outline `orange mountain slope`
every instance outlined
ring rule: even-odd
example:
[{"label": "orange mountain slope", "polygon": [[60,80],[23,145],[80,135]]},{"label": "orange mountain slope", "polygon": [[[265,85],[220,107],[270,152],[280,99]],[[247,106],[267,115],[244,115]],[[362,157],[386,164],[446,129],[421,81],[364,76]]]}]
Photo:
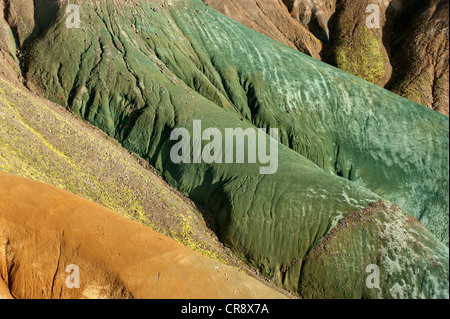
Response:
[{"label": "orange mountain slope", "polygon": [[[226,298],[281,298],[285,296],[259,282],[229,267],[202,256],[163,236],[139,224],[129,220],[99,205],[48,185],[0,172],[0,296],[31,299],[62,298],[196,298],[203,299]],[[79,270],[79,288],[68,288],[66,282],[75,283],[72,270],[66,271],[70,265],[76,265]]]}]

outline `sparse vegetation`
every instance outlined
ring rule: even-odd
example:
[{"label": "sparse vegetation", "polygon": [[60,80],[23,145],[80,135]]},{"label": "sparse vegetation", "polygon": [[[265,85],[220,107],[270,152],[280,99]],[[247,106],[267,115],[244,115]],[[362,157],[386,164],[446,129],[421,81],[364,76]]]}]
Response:
[{"label": "sparse vegetation", "polygon": [[335,52],[337,67],[343,70],[368,81],[374,84],[385,80],[386,66],[389,62],[383,52],[383,47],[379,39],[375,37],[370,29],[366,28],[362,28],[357,30],[355,35],[351,38],[347,37],[340,39],[340,44],[336,45]]}]

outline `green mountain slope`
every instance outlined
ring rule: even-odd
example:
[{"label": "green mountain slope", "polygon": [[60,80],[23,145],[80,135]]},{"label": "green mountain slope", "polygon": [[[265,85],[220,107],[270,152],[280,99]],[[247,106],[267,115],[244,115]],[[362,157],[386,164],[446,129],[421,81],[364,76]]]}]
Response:
[{"label": "green mountain slope", "polygon": [[247,269],[219,243],[213,232],[209,230],[202,214],[193,203],[172,188],[157,175],[150,166],[135,154],[131,154],[103,133],[60,107],[14,87],[0,78],[0,170],[55,186],[96,202],[126,217],[174,239],[199,253],[242,269]]},{"label": "green mountain slope", "polygon": [[[67,107],[120,141],[123,146],[149,160],[171,184],[213,213],[220,239],[243,259],[280,285],[305,297],[448,297],[448,249],[441,241],[448,243],[448,118],[297,52],[244,27],[223,16],[196,0],[159,2],[137,1],[131,2],[117,1],[78,2],[81,6],[81,29],[66,28],[65,5],[61,2],[43,18],[37,15],[27,23],[42,26],[42,21],[53,21],[29,36],[24,46],[23,64],[29,87],[42,91],[47,98]],[[280,128],[279,169],[275,175],[261,175],[259,169],[262,164],[175,164],[170,161],[171,133],[175,127],[186,128],[193,134],[193,120],[201,120],[203,128],[215,127],[224,134],[226,128]],[[367,265],[378,263],[383,274],[381,290],[368,289],[365,285]],[[339,228],[339,222],[364,210],[371,219],[356,220],[349,234]],[[404,214],[418,218],[433,234]],[[346,283],[338,282],[342,272],[347,276]],[[334,249],[316,252],[325,244]],[[316,258],[321,258],[322,267],[318,267]],[[329,274],[339,278],[332,281]],[[402,210],[387,201],[395,202]]]}]

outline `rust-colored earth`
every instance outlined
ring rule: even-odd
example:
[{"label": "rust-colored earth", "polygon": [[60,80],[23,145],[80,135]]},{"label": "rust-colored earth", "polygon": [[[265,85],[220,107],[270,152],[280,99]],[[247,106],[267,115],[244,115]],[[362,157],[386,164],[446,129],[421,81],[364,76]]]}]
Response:
[{"label": "rust-colored earth", "polygon": [[[190,298],[198,299],[233,298],[283,298],[283,295],[272,289],[232,268],[200,255],[168,238],[123,217],[99,205],[48,185],[0,172],[0,297],[5,298],[11,297],[32,299],[61,298]],[[69,265],[77,265],[79,269],[80,288],[68,288],[66,284],[67,278],[74,273]],[[77,282],[71,277],[71,284]]]}]

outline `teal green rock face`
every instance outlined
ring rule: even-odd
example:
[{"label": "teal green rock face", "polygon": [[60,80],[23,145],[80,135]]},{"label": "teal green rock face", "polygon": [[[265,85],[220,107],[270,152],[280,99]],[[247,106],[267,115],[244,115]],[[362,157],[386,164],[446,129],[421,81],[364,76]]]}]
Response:
[{"label": "teal green rock face", "polygon": [[[68,29],[65,24],[65,6],[61,7],[55,23],[26,47],[25,67],[30,85],[38,86],[49,99],[64,105],[117,139],[128,149],[148,159],[169,182],[213,214],[219,238],[239,256],[281,286],[307,298],[448,298],[448,214],[449,120],[444,116],[286,47],[230,20],[196,0],[188,1],[168,1],[165,5],[143,1],[117,5],[120,1],[79,2],[81,9],[81,29]],[[192,136],[194,120],[201,120],[203,128],[218,128],[224,137],[226,128],[279,128],[279,169],[274,175],[260,175],[261,164],[174,164],[170,158],[170,150],[176,142],[169,139],[174,128],[186,128]],[[381,289],[368,289],[366,267],[372,264],[380,266]],[[343,229],[341,223],[358,214],[363,216]],[[427,228],[408,218],[406,214],[419,219]],[[340,280],[345,274],[346,282]]]}]

